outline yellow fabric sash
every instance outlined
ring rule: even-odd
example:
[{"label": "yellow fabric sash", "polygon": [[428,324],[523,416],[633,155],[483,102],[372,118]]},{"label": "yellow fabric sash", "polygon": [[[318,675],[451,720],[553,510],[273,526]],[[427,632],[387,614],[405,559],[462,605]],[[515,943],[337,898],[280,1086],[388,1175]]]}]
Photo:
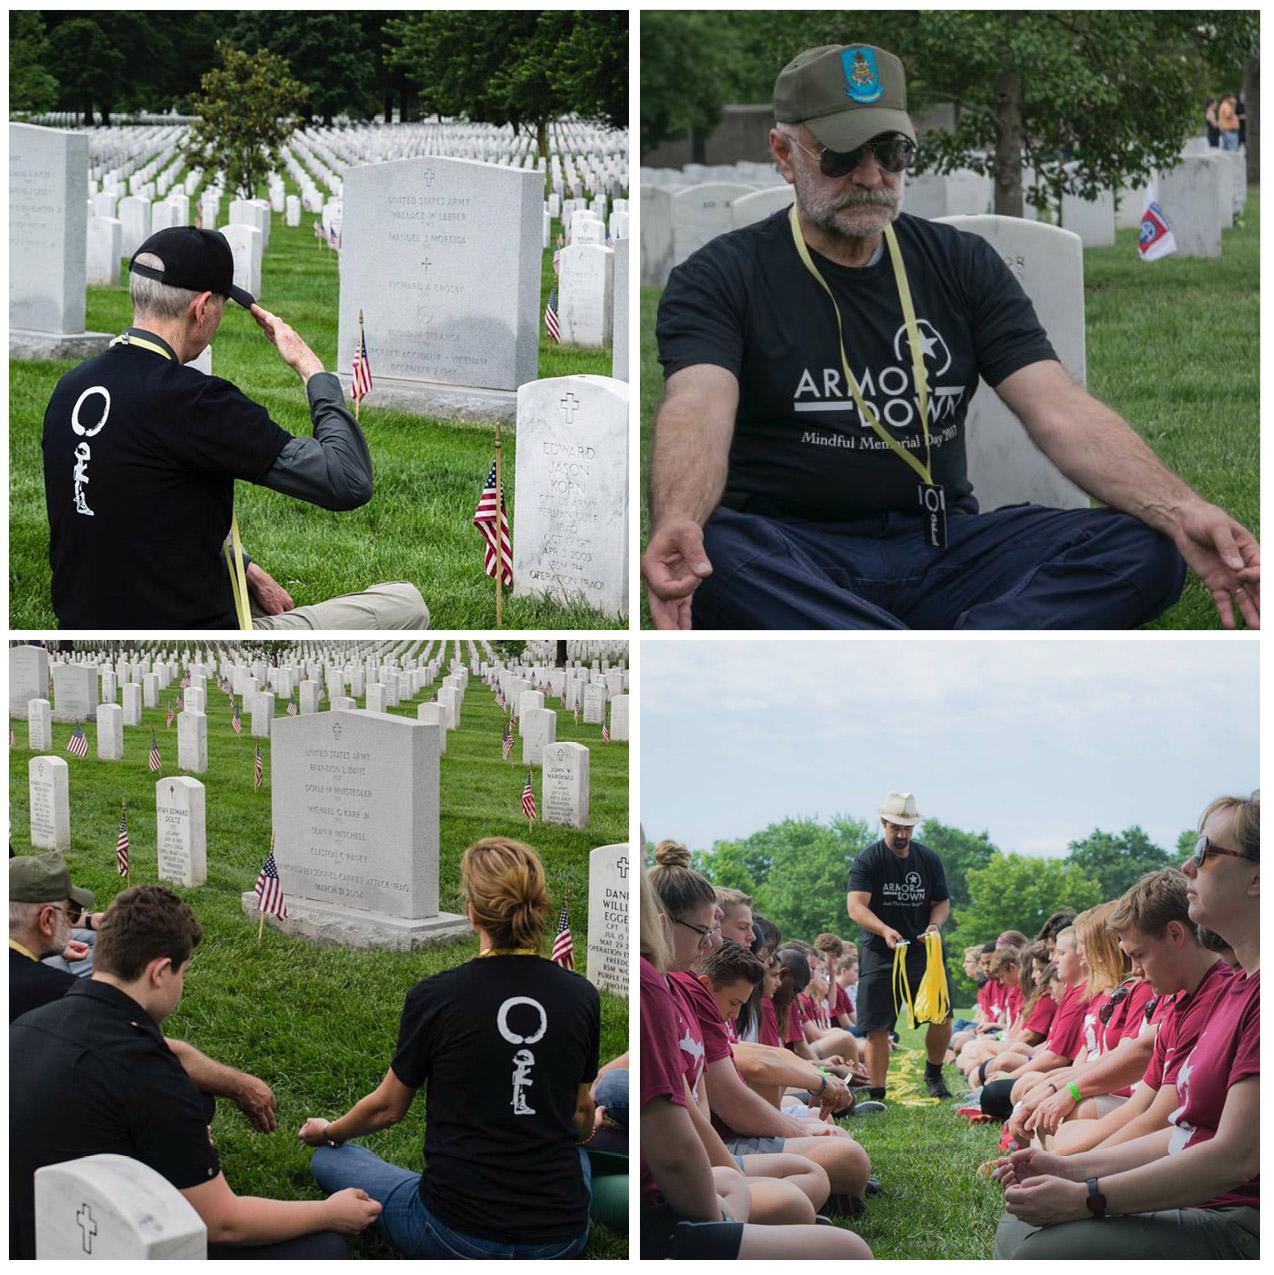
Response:
[{"label": "yellow fabric sash", "polygon": [[862,417],[881,440],[915,472],[925,484],[932,485],[930,440],[928,431],[929,397],[921,343],[912,299],[901,253],[892,225],[885,226],[884,236],[890,255],[906,327],[920,414],[921,431],[925,449],[925,460],[923,464],[885,429],[866,403],[850,370],[844,342],[844,329],[838,303],[830,287],[814,263],[801,232],[797,206],[793,202],[789,215],[789,223],[794,245],[803,264],[827,294],[833,305],[843,372],[849,390]]}]

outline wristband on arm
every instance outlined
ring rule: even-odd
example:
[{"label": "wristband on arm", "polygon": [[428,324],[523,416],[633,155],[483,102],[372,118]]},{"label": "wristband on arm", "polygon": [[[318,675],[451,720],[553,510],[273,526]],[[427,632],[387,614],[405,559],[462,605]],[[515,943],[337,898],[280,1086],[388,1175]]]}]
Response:
[{"label": "wristband on arm", "polygon": [[1078,1084],[1074,1081],[1070,1081],[1067,1087],[1069,1094],[1077,1104],[1083,1101],[1084,1097],[1080,1090]]}]

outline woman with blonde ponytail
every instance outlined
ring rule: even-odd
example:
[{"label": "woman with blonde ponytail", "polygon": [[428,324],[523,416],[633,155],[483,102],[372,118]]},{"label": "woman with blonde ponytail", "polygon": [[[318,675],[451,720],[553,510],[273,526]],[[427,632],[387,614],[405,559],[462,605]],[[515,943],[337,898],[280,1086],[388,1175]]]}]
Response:
[{"label": "woman with blonde ponytail", "polygon": [[[387,1241],[405,1256],[441,1259],[547,1259],[576,1257],[588,1243],[590,1191],[587,1157],[580,1148],[594,1129],[594,1105],[589,1090],[598,1070],[601,1004],[592,983],[544,958],[544,938],[552,911],[542,865],[534,850],[518,840],[492,836],[467,848],[460,862],[463,902],[480,944],[475,959],[425,979],[409,991],[401,1017],[396,1055],[380,1086],[337,1120],[309,1119],[299,1131],[301,1140],[316,1148],[310,1168],[325,1191],[358,1185],[384,1206],[377,1223]],[[403,1120],[420,1086],[427,1086],[423,1174],[389,1164],[350,1141]]]}]

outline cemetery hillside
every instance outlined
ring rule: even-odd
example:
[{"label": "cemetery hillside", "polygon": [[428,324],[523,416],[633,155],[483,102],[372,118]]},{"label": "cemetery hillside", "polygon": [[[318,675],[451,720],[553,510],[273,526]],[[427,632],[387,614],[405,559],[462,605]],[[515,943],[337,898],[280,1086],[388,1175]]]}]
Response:
[{"label": "cemetery hillside", "polygon": [[[177,14],[161,25],[150,14],[14,14],[10,214],[10,582],[12,622],[26,629],[58,626],[56,536],[45,483],[63,484],[58,462],[45,472],[45,431],[69,428],[45,414],[58,380],[103,351],[133,322],[129,262],[150,236],[178,226],[221,232],[233,258],[233,283],[293,329],[338,385],[370,452],[371,498],[325,506],[268,475],[234,485],[234,508],[245,551],[302,608],[395,580],[418,588],[433,628],[620,628],[627,615],[628,192],[627,13],[326,14]],[[305,388],[247,312],[232,302],[191,366],[229,382],[294,437],[314,434]],[[110,438],[75,438],[75,514],[95,513],[98,536],[116,535],[110,516],[93,508],[115,476]],[[127,83],[108,69],[138,44],[173,62]],[[91,50],[102,73],[86,79],[75,72],[75,50]],[[128,413],[117,390],[94,435]]]},{"label": "cemetery hillside", "polygon": [[[74,884],[93,891],[98,912],[128,886],[160,883],[186,900],[203,929],[176,1011],[164,1021],[164,1032],[270,1085],[277,1105],[277,1131],[256,1132],[232,1101],[219,1100],[211,1130],[227,1181],[237,1195],[289,1200],[324,1199],[297,1131],[310,1117],[335,1121],[379,1086],[396,1054],[405,997],[419,980],[480,960],[461,887],[461,852],[486,837],[524,841],[540,856],[547,884],[548,925],[540,950],[599,989],[601,1064],[628,1051],[628,650],[620,640],[501,641],[411,638],[382,641],[67,642],[9,647],[11,849],[18,857],[61,851]],[[585,1258],[626,1256],[626,1143],[592,1155],[595,1213]],[[356,1141],[389,1163],[419,1174],[427,1107],[423,1086],[404,1120]],[[397,1255],[375,1229],[349,1237],[351,1257],[382,1259]],[[495,1096],[508,1109],[507,1071]],[[78,1242],[72,1210],[60,1225]],[[449,1020],[457,1032],[465,1022],[459,1007]]]},{"label": "cemetery hillside", "polygon": [[[1187,524],[1207,506],[1222,509],[1259,575],[1259,33],[1255,12],[1046,11],[788,12],[654,12],[642,23],[640,189],[642,541],[657,614],[643,598],[643,626],[669,626],[659,567],[687,510],[678,400],[664,376],[704,364],[732,370],[741,386],[720,510],[787,521],[794,558],[828,527],[820,545],[861,588],[843,589],[815,571],[754,558],[765,539],[751,522],[712,513],[704,520],[712,572],[695,594],[699,627],[834,628],[874,626],[872,606],[910,627],[1097,628],[1215,629],[1256,623],[1239,578],[1219,580]],[[971,491],[981,522],[960,516],[938,546],[963,580],[971,529],[1015,524],[1044,562],[1054,561],[1032,513],[1062,510],[1072,527],[1115,524],[1089,515],[1103,504],[1117,510],[1135,537],[1149,527],[1172,540],[1187,564],[1185,582],[1128,616],[1045,607],[1006,565],[1004,593],[972,584],[949,607],[926,591],[928,609],[886,588],[912,577],[857,562],[853,518],[915,514],[910,487],[869,498],[902,473],[896,459],[915,460],[945,492],[945,517]],[[894,336],[898,264],[830,259],[868,272],[823,294],[790,247],[792,213],[816,252],[876,241],[849,228],[853,193],[879,202],[910,279],[923,354]],[[1006,374],[995,365],[996,322],[953,296],[951,251],[977,260],[987,244],[1005,306],[1024,291],[1034,316],[1012,321],[1014,333],[1042,330],[1070,385],[1041,351]],[[815,132],[876,120],[899,151],[863,170],[865,148],[813,147]],[[1119,446],[1160,461],[1137,478],[1109,456],[1096,473],[1093,420],[1110,421],[1107,407],[1129,424]],[[800,602],[752,602],[744,584],[730,585],[736,553],[751,580],[782,573]],[[864,92],[840,82],[824,103],[814,69],[860,53]],[[1162,487],[1192,514],[1163,526],[1144,511]],[[819,479],[838,495],[817,500],[800,486]],[[976,353],[958,351],[966,325]],[[861,477],[881,453],[874,480]],[[785,358],[783,339],[803,353]]]}]

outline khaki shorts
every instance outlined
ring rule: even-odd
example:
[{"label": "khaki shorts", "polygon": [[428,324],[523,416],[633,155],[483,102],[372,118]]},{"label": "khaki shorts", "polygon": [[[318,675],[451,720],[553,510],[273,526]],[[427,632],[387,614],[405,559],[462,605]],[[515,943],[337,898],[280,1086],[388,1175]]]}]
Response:
[{"label": "khaki shorts", "polygon": [[429,626],[429,611],[418,589],[408,582],[392,582],[372,586],[361,592],[342,596],[275,615],[266,615],[253,610],[253,630],[423,630]]}]

